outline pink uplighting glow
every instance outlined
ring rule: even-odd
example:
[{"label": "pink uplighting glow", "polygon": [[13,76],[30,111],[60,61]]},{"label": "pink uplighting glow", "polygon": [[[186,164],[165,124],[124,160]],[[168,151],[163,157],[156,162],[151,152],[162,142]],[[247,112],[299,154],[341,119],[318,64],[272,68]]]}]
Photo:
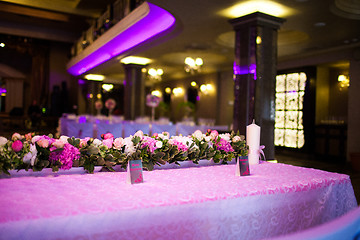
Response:
[{"label": "pink uplighting glow", "polygon": [[125,30],[121,32],[106,43],[85,57],[75,63],[69,63],[67,71],[74,76],[78,76],[103,63],[114,57],[115,57],[140,44],[162,32],[170,28],[175,22],[175,18],[170,13],[155,5],[150,3],[143,3],[148,5],[148,11],[146,15]]}]

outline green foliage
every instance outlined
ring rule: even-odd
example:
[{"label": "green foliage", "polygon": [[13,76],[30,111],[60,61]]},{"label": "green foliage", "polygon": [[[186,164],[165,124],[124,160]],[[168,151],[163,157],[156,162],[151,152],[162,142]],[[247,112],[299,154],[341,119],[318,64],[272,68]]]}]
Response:
[{"label": "green foliage", "polygon": [[[161,134],[150,137],[141,133],[135,135],[124,139],[120,139],[121,144],[117,143],[112,138],[110,145],[98,139],[89,138],[85,139],[71,138],[66,138],[67,143],[78,149],[80,156],[73,159],[72,167],[83,167],[88,173],[93,173],[96,166],[101,166],[108,171],[114,171],[114,166],[118,165],[125,170],[129,161],[141,159],[144,168],[150,171],[156,166],[168,164],[174,164],[179,165],[184,161],[191,161],[196,164],[203,159],[211,160],[215,163],[220,163],[224,164],[239,156],[247,156],[248,150],[244,136],[232,132],[231,134],[219,135],[215,132],[208,131],[205,135],[197,130],[192,136],[184,137],[174,137],[169,139],[169,137]],[[51,168],[55,173],[62,167],[62,163],[58,161],[49,160],[51,153],[57,152],[61,153],[64,150],[61,145],[55,145],[55,142],[60,140],[51,138],[51,135],[46,137],[49,141],[49,145],[39,144],[36,141],[32,142],[31,139],[21,138],[23,146],[20,151],[15,152],[12,148],[12,145],[16,139],[10,141],[0,136],[0,173],[9,174],[9,170],[31,169],[35,171],[40,171],[44,168]],[[225,141],[227,149],[221,145]]]}]

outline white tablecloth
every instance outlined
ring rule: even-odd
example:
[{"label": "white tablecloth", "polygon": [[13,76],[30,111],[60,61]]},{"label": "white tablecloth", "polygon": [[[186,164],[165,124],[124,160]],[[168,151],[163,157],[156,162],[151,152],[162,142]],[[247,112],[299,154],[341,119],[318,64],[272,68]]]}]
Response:
[{"label": "white tablecloth", "polygon": [[0,239],[213,239],[259,239],[276,236],[308,228],[334,219],[346,213],[357,206],[349,176],[345,175],[281,164],[265,163],[258,165],[251,165],[251,176],[235,177],[235,165],[210,166],[159,170],[144,173],[144,183],[134,185],[126,184],[126,172],[85,174],[55,175],[44,177],[16,177],[0,180]]}]

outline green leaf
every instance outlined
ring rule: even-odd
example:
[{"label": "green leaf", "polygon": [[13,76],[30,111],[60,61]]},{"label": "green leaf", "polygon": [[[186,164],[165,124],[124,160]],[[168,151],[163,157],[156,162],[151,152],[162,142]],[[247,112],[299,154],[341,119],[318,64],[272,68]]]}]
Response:
[{"label": "green leaf", "polygon": [[99,166],[103,166],[105,164],[105,160],[101,157],[100,156],[97,160],[97,165]]},{"label": "green leaf", "polygon": [[90,145],[87,150],[87,154],[90,155],[95,155],[99,153],[99,149],[96,147],[92,145]]}]

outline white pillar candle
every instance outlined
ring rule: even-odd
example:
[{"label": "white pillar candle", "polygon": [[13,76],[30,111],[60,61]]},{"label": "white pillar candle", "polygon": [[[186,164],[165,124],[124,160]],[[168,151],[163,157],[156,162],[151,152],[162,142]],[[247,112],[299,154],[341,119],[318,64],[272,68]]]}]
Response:
[{"label": "white pillar candle", "polygon": [[259,126],[255,124],[255,120],[253,120],[253,123],[247,126],[246,139],[247,144],[249,147],[249,151],[248,156],[249,164],[259,164],[259,157],[260,151],[259,153],[260,145],[260,130],[261,130],[260,126]]}]

